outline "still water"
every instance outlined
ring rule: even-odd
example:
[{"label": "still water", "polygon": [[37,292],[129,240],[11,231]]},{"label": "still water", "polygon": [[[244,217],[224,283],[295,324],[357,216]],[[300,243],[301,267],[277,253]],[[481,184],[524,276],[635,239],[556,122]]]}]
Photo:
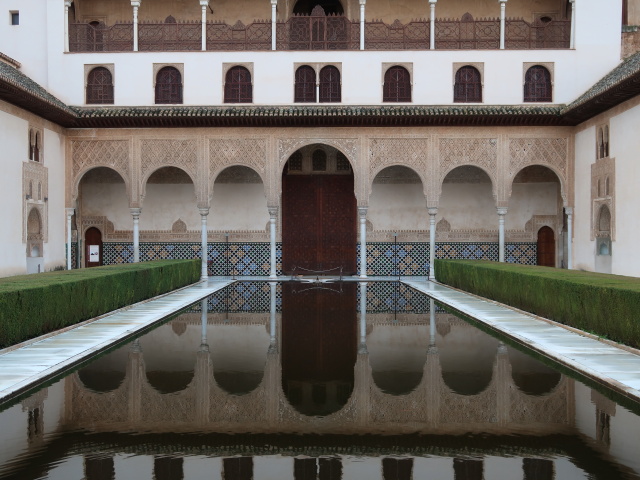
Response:
[{"label": "still water", "polygon": [[439,307],[423,295],[396,283],[250,283],[233,284],[137,339],[115,349],[0,412],[0,479],[118,480],[127,479],[183,480],[335,480],[618,479],[640,478],[640,422],[635,405],[618,406],[606,392],[597,391],[486,334]]}]

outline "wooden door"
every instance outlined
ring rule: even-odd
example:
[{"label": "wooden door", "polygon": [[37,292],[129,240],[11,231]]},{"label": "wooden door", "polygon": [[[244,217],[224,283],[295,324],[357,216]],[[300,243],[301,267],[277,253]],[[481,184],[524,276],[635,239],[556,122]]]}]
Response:
[{"label": "wooden door", "polygon": [[321,271],[342,267],[344,274],[350,275],[356,273],[357,212],[352,175],[284,175],[283,180],[282,220],[283,228],[283,272],[290,273],[297,267],[296,273],[304,273],[303,269]]},{"label": "wooden door", "polygon": [[94,227],[90,227],[85,233],[85,267],[93,267],[103,265],[103,245],[100,230]]},{"label": "wooden door", "polygon": [[537,264],[543,266],[556,267],[555,248],[555,238],[553,230],[549,226],[544,226],[538,231],[537,248]]}]

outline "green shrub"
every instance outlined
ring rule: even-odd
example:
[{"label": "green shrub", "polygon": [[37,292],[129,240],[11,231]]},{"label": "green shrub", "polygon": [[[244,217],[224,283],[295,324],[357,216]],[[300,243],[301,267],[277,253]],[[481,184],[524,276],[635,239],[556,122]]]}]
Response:
[{"label": "green shrub", "polygon": [[84,269],[19,276],[0,279],[0,347],[5,347],[106,313],[119,308],[147,299],[196,282],[200,274],[200,260],[161,260],[150,262],[107,266]]},{"label": "green shrub", "polygon": [[635,347],[640,347],[640,282],[638,278],[588,272],[483,261],[451,260],[435,260],[436,279],[447,285],[507,304],[543,317]]}]

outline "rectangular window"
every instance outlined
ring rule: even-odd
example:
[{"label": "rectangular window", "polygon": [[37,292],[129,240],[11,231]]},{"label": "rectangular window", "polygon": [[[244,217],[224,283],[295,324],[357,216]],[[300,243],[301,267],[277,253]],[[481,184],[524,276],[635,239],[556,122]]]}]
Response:
[{"label": "rectangular window", "polygon": [[10,13],[11,21],[11,25],[19,25],[19,12],[17,11],[11,11]]}]

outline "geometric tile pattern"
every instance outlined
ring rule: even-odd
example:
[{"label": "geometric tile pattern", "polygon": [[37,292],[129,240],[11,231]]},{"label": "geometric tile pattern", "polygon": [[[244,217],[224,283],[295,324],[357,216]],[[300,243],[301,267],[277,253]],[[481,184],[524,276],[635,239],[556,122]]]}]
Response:
[{"label": "geometric tile pattern", "polygon": [[[243,312],[266,313],[270,312],[270,285],[266,282],[240,282],[229,286],[211,295],[207,300],[209,312],[222,313],[220,312],[239,313]],[[276,311],[281,313],[282,297],[282,292],[281,283],[276,286]]]},{"label": "geometric tile pattern", "polygon": [[[418,314],[429,313],[429,298],[425,295],[409,287],[398,282],[369,282],[367,286],[367,313],[411,313]],[[361,290],[357,289],[358,303]]]},{"label": "geometric tile pattern", "polygon": [[[385,276],[427,276],[429,272],[429,244],[425,242],[369,242],[367,246],[367,274]],[[241,275],[268,276],[270,267],[270,246],[268,242],[217,242],[208,244],[208,274],[218,276],[236,276]],[[498,244],[493,242],[440,242],[436,244],[436,258],[498,260]],[[151,242],[142,242],[140,246],[140,261],[159,259],[187,259],[200,258],[200,242],[175,242],[171,243]],[[533,265],[537,264],[537,244],[533,242],[505,243],[505,262]],[[130,242],[103,242],[103,261],[105,265],[124,263],[131,263],[133,259],[133,248]],[[282,274],[282,244],[278,242],[276,248],[277,274]],[[76,265],[77,250],[75,241],[72,250],[72,265]],[[359,263],[360,244],[357,244],[357,258]]]}]

